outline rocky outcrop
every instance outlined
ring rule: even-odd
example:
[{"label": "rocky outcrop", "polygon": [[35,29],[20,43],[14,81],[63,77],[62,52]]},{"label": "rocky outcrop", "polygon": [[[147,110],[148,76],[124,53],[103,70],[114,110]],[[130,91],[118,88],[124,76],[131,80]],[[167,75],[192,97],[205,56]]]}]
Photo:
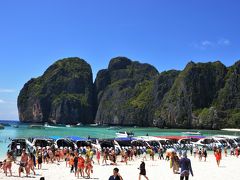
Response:
[{"label": "rocky outcrop", "polygon": [[67,124],[75,124],[80,123],[87,124],[95,122],[103,124],[122,125],[152,126],[172,128],[193,128],[216,129],[227,127],[240,128],[240,60],[230,67],[225,67],[220,61],[205,63],[199,63],[189,62],[185,68],[181,71],[172,70],[159,73],[156,68],[150,65],[131,60],[125,57],[117,57],[110,60],[108,68],[99,71],[93,84],[91,66],[85,61],[78,58],[68,58],[57,61],[46,70],[42,76],[32,79],[25,84],[19,95],[18,100],[19,117],[22,122],[29,122]]},{"label": "rocky outcrop", "polygon": [[94,118],[93,116],[94,112],[93,98],[94,98],[93,94],[92,71],[90,65],[83,60],[78,58],[67,58],[58,61],[49,67],[41,77],[33,79],[26,83],[20,93],[18,98],[18,102],[19,116],[21,121],[26,122],[44,122],[64,124],[89,123],[93,122]]},{"label": "rocky outcrop", "polygon": [[219,94],[217,100],[215,101],[214,106],[218,109],[219,119],[222,121],[219,123],[223,127],[231,127],[233,128],[240,127],[240,61],[237,61],[233,66],[229,67],[228,72],[225,78],[226,82],[224,86],[219,92]]},{"label": "rocky outcrop", "polygon": [[[227,72],[227,68],[219,62],[209,63],[197,63],[190,62],[183,71],[179,74],[172,87],[164,98],[159,111],[158,115],[159,121],[165,121],[161,123],[165,123],[167,127],[188,128],[198,128],[202,125],[197,121],[200,118],[194,118],[195,112],[196,111],[211,107],[213,101],[218,95],[218,91],[223,87],[225,82],[224,79]],[[206,128],[212,128],[211,126]]]},{"label": "rocky outcrop", "polygon": [[[151,102],[152,97],[148,93],[146,97],[141,97],[143,93],[151,90],[153,85],[152,80],[158,75],[158,71],[152,66],[148,64],[143,64],[129,59],[124,57],[118,57],[112,59],[109,64],[108,69],[102,70],[98,73],[95,82],[95,86],[97,97],[97,107],[98,107],[95,120],[98,123],[106,124],[123,125],[141,125],[139,126],[149,125],[149,119],[146,108]],[[141,101],[138,99],[143,98]]]}]

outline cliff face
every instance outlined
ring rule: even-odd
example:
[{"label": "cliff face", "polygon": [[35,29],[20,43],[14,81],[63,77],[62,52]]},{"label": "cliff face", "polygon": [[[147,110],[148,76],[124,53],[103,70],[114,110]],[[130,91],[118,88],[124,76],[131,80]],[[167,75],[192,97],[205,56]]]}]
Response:
[{"label": "cliff face", "polygon": [[224,78],[226,74],[227,70],[225,66],[219,62],[209,63],[200,63],[196,64],[192,62],[190,62],[183,71],[179,74],[174,83],[172,87],[164,98],[159,111],[159,120],[164,122],[167,126],[172,127],[180,127],[184,128],[197,127],[200,125],[194,118],[195,111],[198,111],[204,108],[204,107],[209,108],[214,100],[217,96],[219,91],[224,85]]},{"label": "cliff face", "polygon": [[240,61],[237,61],[233,66],[229,67],[228,72],[225,78],[226,82],[224,86],[219,92],[218,98],[217,99],[214,104],[218,111],[218,115],[222,126],[231,127],[233,128],[240,127]]},{"label": "cliff face", "polygon": [[[150,98],[153,98],[148,95],[142,99],[140,103],[137,101],[144,92],[150,90],[152,87],[152,80],[158,75],[158,71],[152,66],[148,64],[142,64],[138,62],[135,62],[123,57],[118,57],[111,60],[109,64],[108,69],[102,70],[98,73],[95,82],[95,88],[96,92],[97,100],[96,99],[98,109],[97,110],[95,121],[102,123],[124,125],[150,125],[148,116],[146,112],[147,105],[151,103]],[[143,103],[142,100],[146,100]]]},{"label": "cliff face", "polygon": [[18,102],[19,116],[21,121],[26,122],[30,121],[39,122],[61,123],[66,124],[73,124],[81,122],[84,123],[89,123],[93,122],[93,94],[92,71],[90,65],[83,60],[78,58],[66,58],[58,61],[49,67],[41,77],[33,79],[26,83],[20,93],[18,98]]},{"label": "cliff face", "polygon": [[210,63],[197,63],[191,62],[187,64],[183,71],[170,70],[160,73],[151,65],[137,62],[124,57],[115,57],[109,63],[108,68],[98,71],[94,84],[92,78],[92,73],[90,65],[83,60],[78,58],[68,58],[58,61],[49,67],[42,76],[32,79],[25,84],[18,97],[18,107],[20,120],[24,122],[45,122],[66,124],[87,123],[95,122],[105,124],[124,125],[153,126],[175,128],[195,128],[216,129],[224,127],[240,127],[240,61],[236,62],[233,66],[227,68],[222,63],[218,61]]}]

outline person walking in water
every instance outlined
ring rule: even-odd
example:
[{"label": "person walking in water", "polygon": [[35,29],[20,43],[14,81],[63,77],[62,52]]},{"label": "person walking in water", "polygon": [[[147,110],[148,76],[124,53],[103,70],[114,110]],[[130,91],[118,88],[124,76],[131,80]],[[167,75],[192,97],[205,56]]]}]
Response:
[{"label": "person walking in water", "polygon": [[144,176],[145,178],[145,179],[149,180],[147,176],[146,177],[146,173],[145,164],[143,160],[141,164],[140,165],[140,169],[139,167],[140,171],[139,176],[139,180],[141,180],[141,176]]},{"label": "person walking in water", "polygon": [[185,152],[184,151],[183,156],[180,161],[179,163],[180,165],[181,170],[180,175],[180,180],[184,180],[185,177],[185,180],[188,180],[189,178],[189,176],[190,172],[193,177],[193,172],[192,170],[191,163],[190,159],[187,158],[187,153]]}]

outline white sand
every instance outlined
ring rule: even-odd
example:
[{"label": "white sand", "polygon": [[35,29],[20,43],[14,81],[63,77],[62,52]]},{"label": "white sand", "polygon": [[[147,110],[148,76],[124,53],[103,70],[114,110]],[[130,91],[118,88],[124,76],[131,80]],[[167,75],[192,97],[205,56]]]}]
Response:
[{"label": "white sand", "polygon": [[[217,167],[214,156],[210,154],[206,162],[199,162],[197,158],[189,157],[192,161],[192,165],[194,173],[194,177],[190,177],[190,179],[199,180],[240,180],[240,158],[232,157],[223,157],[223,160],[221,162],[220,167]],[[54,164],[43,164],[43,170],[36,170],[37,175],[33,176],[31,173],[32,178],[28,178],[24,177],[20,178],[16,176],[18,175],[17,170],[18,166],[15,164],[13,164],[13,177],[6,177],[1,169],[0,175],[0,179],[7,179],[11,180],[24,179],[34,179],[38,180],[42,176],[44,176],[46,180],[74,180],[78,179],[73,175],[75,174],[70,174],[70,169],[65,167],[65,162],[61,162],[60,165]],[[170,180],[179,179],[179,174],[172,174],[172,169],[169,168],[169,161],[162,160],[158,160],[152,161],[148,160],[146,163],[147,176],[148,176],[150,180]],[[120,169],[120,173],[124,180],[138,180],[138,175],[139,171],[138,169],[141,159],[138,159],[134,161],[130,161],[128,166],[119,162],[118,168]],[[94,171],[92,175],[92,179],[107,180],[112,173],[112,169],[116,166],[112,166],[108,165],[106,166],[98,165],[94,164]],[[84,179],[83,177],[79,179]]]}]

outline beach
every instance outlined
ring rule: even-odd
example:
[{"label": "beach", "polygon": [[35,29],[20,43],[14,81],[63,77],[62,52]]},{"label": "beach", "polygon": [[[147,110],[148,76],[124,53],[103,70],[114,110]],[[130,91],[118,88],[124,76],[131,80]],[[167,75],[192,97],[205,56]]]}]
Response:
[{"label": "beach", "polygon": [[[240,173],[239,168],[240,158],[237,158],[234,156],[223,157],[219,168],[217,166],[214,155],[210,153],[208,157],[206,162],[200,161],[192,156],[188,155],[192,162],[192,166],[194,174],[194,177],[190,177],[190,179],[199,180],[216,180],[214,179],[223,180],[227,179],[236,180],[240,180]],[[36,176],[34,176],[31,171],[30,177],[25,177],[25,174],[22,174],[22,178],[18,178],[18,173],[17,171],[18,165],[13,163],[13,177],[6,177],[1,169],[0,175],[0,179],[7,179],[11,180],[24,179],[28,180],[31,179],[40,179],[40,177],[45,177],[46,180],[56,180],[54,179],[63,180],[74,180],[78,178],[74,176],[74,173],[70,173],[70,168],[66,166],[65,162],[61,161],[60,163],[55,162],[52,164],[43,164],[42,170],[36,170]],[[138,178],[139,171],[138,169],[141,162],[142,158],[137,158],[133,161],[129,161],[127,166],[125,163],[119,162],[121,157],[118,157],[117,162],[117,166],[109,165],[100,165],[96,164],[96,159],[93,165],[93,174],[91,174],[91,179],[107,180],[112,173],[113,168],[117,167],[124,180],[137,180]],[[157,159],[157,155],[155,155],[155,159],[153,162],[147,155],[146,167],[147,175],[150,180],[160,180],[179,179],[179,174],[173,174],[173,172],[170,168],[170,162],[165,160],[161,160]],[[81,180],[85,178],[80,177]],[[144,179],[144,177],[141,178]]]}]

